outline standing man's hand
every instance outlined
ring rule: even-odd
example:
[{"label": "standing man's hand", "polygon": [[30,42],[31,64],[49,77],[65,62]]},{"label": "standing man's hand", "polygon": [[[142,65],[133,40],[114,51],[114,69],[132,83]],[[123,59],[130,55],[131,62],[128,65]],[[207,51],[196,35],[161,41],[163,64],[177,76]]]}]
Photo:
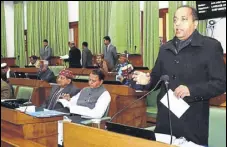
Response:
[{"label": "standing man's hand", "polygon": [[135,71],[132,76],[133,80],[136,81],[136,84],[143,85],[147,85],[150,81],[151,78],[149,73],[144,73],[139,71]]},{"label": "standing man's hand", "polygon": [[190,96],[190,92],[187,86],[181,85],[177,87],[174,91],[175,96],[178,98],[183,98],[187,96]]}]

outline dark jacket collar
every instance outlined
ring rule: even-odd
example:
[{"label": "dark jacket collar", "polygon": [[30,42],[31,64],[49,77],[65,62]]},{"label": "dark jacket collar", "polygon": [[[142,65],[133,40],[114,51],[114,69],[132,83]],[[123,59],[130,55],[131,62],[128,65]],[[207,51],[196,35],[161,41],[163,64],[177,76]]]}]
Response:
[{"label": "dark jacket collar", "polygon": [[[196,29],[193,33],[192,40],[190,44],[192,45],[190,46],[203,46],[203,38],[201,37],[203,37]],[[162,46],[163,49],[168,49],[175,50],[176,48],[174,44],[174,40],[177,38],[175,36],[173,39],[167,42],[167,43]]]}]

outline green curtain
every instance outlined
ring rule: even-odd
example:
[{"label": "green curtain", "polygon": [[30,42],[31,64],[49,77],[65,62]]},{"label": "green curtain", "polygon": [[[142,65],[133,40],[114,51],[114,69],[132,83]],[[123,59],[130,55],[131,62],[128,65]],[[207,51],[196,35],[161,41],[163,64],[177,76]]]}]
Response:
[{"label": "green curtain", "polygon": [[86,41],[87,43],[88,41],[88,47],[92,52],[94,54],[98,54],[102,53],[103,43],[103,37],[107,35],[108,35],[110,19],[111,6],[112,2],[110,1],[79,1],[79,25],[78,23],[79,29],[79,45],[76,45],[82,48],[82,42]]},{"label": "green curtain", "polygon": [[159,34],[159,2],[157,1],[145,1],[144,4],[144,8],[143,27],[143,60],[144,66],[149,67],[149,69],[152,69],[155,63],[159,50],[160,45]]},{"label": "green curtain", "polygon": [[17,58],[17,65],[21,66],[20,67],[25,65],[26,63],[25,43],[24,40],[24,6],[23,1],[19,1],[21,2],[14,2],[14,45],[15,49],[14,54],[15,57],[19,57],[17,56],[20,55],[20,58]]},{"label": "green curtain", "polygon": [[3,57],[7,57],[7,50],[6,35],[6,31],[5,16],[4,3],[5,2],[1,1],[1,54]]},{"label": "green curtain", "polygon": [[126,50],[131,54],[136,53],[140,53],[140,49],[135,50],[135,45],[138,49],[140,46],[140,1],[113,1],[112,3],[110,19],[109,34],[112,40],[112,44],[116,46],[117,50],[118,53],[122,53]]},{"label": "green curtain", "polygon": [[[199,23],[197,29],[202,35],[207,35],[206,32],[207,24],[207,20],[199,20]],[[187,1],[187,5],[188,5],[196,9],[196,1]]]},{"label": "green curtain", "polygon": [[69,29],[68,18],[68,5],[67,1],[31,1],[27,2],[27,30],[28,56],[35,55],[39,56],[40,55],[39,51],[43,46],[43,39],[47,39],[49,43],[49,45],[52,49],[52,56],[58,56],[68,54],[68,33]]},{"label": "green curtain", "polygon": [[175,12],[176,11],[178,7],[182,6],[183,1],[169,1],[169,6],[168,10],[169,16],[169,23],[168,21],[169,26],[168,31],[169,29],[169,36],[167,37],[170,41],[175,35],[174,30],[174,24],[173,20]]}]

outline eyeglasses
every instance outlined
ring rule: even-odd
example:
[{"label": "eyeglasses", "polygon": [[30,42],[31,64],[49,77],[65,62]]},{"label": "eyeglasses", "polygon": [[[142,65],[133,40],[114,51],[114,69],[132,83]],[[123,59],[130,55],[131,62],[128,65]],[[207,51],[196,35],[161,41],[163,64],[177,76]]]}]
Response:
[{"label": "eyeglasses", "polygon": [[88,79],[90,83],[91,82],[94,83],[98,81],[99,80]]}]

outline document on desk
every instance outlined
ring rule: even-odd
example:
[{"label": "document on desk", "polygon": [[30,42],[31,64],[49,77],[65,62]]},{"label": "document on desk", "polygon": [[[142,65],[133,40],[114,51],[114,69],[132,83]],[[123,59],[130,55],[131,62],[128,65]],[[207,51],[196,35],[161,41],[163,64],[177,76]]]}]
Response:
[{"label": "document on desk", "polygon": [[[170,110],[179,118],[185,113],[190,106],[181,98],[177,98],[174,94],[174,92],[170,89],[168,92],[169,96]],[[161,100],[162,103],[168,108],[167,94],[167,92]]]}]

